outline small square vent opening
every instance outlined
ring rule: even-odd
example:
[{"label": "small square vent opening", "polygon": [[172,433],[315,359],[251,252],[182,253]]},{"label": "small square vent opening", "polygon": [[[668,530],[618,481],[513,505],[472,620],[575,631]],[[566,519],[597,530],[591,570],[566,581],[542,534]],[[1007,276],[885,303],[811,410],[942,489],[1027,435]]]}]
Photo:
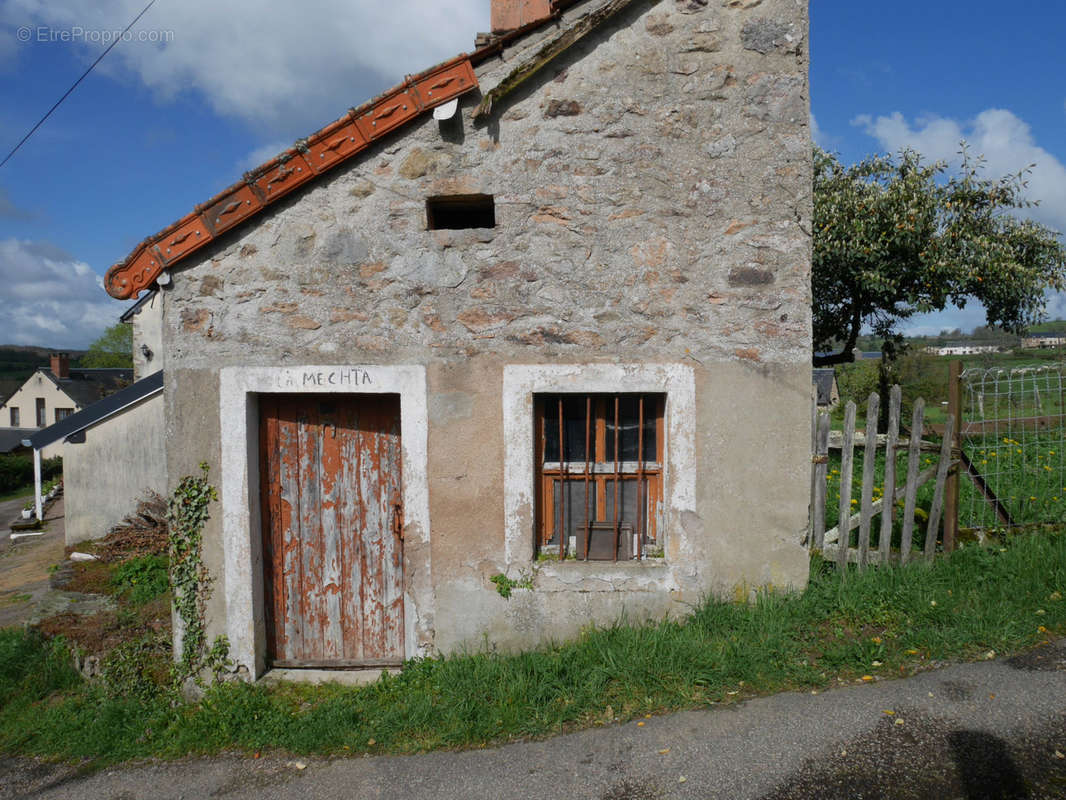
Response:
[{"label": "small square vent opening", "polygon": [[492,228],[496,226],[493,195],[472,194],[470,195],[448,195],[428,198],[426,202],[427,220],[429,230],[448,229],[455,230],[477,228]]}]

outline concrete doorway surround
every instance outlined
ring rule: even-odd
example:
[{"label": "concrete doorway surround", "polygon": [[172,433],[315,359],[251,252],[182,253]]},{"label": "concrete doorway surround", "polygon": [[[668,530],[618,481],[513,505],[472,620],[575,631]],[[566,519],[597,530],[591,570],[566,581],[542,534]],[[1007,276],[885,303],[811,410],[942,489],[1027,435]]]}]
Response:
[{"label": "concrete doorway surround", "polygon": [[412,658],[432,652],[433,631],[422,621],[433,619],[433,599],[430,566],[427,458],[428,421],[425,367],[417,366],[333,366],[311,365],[292,367],[232,367],[220,369],[221,487],[224,563],[223,573],[230,654],[235,664],[246,666],[254,680],[265,672],[267,643],[261,531],[263,515],[260,498],[259,452],[259,396],[265,394],[396,394],[400,396],[404,524],[406,574],[420,576],[404,590],[404,658]]}]

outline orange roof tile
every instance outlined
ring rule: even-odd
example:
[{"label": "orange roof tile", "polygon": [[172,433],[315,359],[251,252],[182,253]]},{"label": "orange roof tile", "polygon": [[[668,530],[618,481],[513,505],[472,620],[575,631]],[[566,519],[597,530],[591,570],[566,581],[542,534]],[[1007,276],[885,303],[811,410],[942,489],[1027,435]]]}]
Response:
[{"label": "orange roof tile", "polygon": [[[243,178],[162,231],[140,243],[125,260],[112,266],[106,274],[104,283],[108,294],[119,299],[129,299],[154,283],[161,273],[283,196],[366,149],[372,142],[429,110],[478,87],[471,56],[461,55],[414,76],[359,107],[352,109],[341,118],[296,143],[293,147],[245,174]],[[496,47],[491,45],[476,54],[484,57]]]}]

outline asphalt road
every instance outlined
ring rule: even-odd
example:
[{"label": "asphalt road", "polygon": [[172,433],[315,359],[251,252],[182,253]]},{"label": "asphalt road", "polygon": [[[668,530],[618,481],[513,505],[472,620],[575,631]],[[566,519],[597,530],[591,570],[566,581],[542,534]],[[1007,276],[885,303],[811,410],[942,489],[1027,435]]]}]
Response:
[{"label": "asphalt road", "polygon": [[0,759],[0,798],[257,798],[405,798],[595,798],[599,800],[642,800],[656,798],[714,798],[745,799],[818,798],[822,800],[877,798],[1066,798],[1066,643],[1065,639],[1018,658],[952,666],[906,679],[837,689],[819,694],[783,694],[705,711],[681,713],[494,749],[402,757],[356,757],[345,759],[300,759],[270,753],[259,759],[235,756],[133,765],[85,776],[66,766],[49,765],[23,759]]}]

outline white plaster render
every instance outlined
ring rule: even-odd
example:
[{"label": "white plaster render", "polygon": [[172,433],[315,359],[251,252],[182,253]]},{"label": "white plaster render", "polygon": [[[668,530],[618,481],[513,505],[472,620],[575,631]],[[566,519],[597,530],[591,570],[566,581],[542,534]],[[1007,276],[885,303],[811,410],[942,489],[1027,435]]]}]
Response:
[{"label": "white plaster render", "polygon": [[[300,367],[228,367],[220,370],[220,396],[224,574],[230,651],[236,665],[246,665],[255,680],[263,670],[264,655],[261,649],[265,642],[260,541],[258,526],[259,508],[258,490],[250,491],[250,477],[258,465],[258,433],[251,413],[259,394],[292,393],[400,394],[405,541],[428,545],[430,532],[427,465],[428,424],[425,368],[421,366],[310,366]],[[405,657],[429,655],[429,642],[419,642],[418,619],[433,617],[433,593],[405,585]],[[423,560],[418,569],[430,575],[429,546],[418,548]]]},{"label": "white plaster render", "polygon": [[[682,364],[601,364],[509,365],[503,369],[503,428],[505,440],[504,496],[505,508],[505,558],[508,574],[517,575],[529,566],[533,558],[534,456],[533,394],[543,393],[666,393],[664,460],[665,503],[663,544],[673,537],[680,538],[679,553],[686,554],[692,551],[681,523],[683,513],[694,513],[696,491],[695,431],[696,427],[695,381],[693,368]],[[584,580],[602,579],[611,583],[633,576],[633,564],[603,566],[546,563],[538,566],[538,578],[549,584],[574,586]],[[676,570],[684,565],[670,565],[665,571],[657,569],[646,572],[635,581],[644,590],[676,589]]]}]

